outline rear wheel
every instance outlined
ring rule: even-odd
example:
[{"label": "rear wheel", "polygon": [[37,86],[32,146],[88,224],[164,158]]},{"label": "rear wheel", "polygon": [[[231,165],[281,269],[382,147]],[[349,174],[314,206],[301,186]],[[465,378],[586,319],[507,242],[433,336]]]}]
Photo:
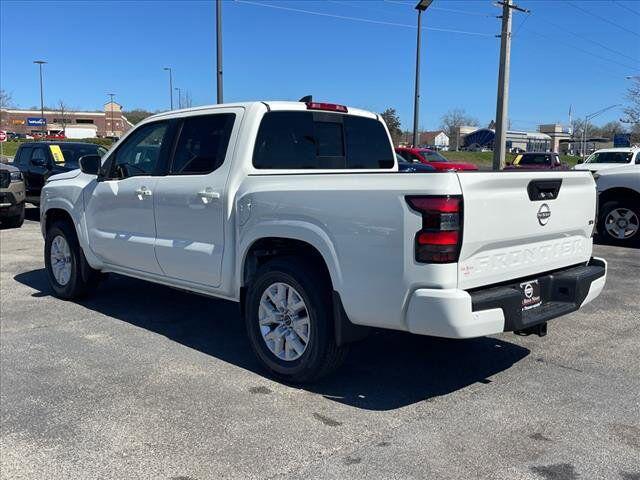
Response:
[{"label": "rear wheel", "polygon": [[609,201],[602,206],[598,228],[598,232],[606,239],[613,243],[624,245],[634,245],[640,243],[640,207],[637,205],[631,205],[624,202],[616,201]]},{"label": "rear wheel", "polygon": [[62,221],[55,223],[47,230],[45,240],[45,264],[49,282],[56,295],[61,298],[68,299],[80,297],[92,291],[97,285],[99,278],[99,272],[91,268],[88,264],[80,246],[74,228],[67,222]]},{"label": "rear wheel", "polygon": [[258,358],[271,374],[285,381],[297,383],[311,382],[329,373],[340,365],[346,354],[346,348],[337,346],[335,340],[330,283],[322,269],[314,265],[291,258],[283,258],[269,261],[259,269],[247,292],[245,314],[245,321],[252,348]]}]

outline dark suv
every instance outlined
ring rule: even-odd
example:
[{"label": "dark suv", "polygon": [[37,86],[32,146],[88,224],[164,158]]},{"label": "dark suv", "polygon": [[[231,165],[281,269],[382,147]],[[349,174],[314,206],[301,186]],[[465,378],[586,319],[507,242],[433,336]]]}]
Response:
[{"label": "dark suv", "polygon": [[503,170],[520,170],[524,169],[529,170],[566,170],[570,169],[568,164],[561,161],[558,153],[548,152],[526,152],[517,155],[512,163],[508,163]]},{"label": "dark suv", "polygon": [[96,155],[103,156],[107,150],[103,147],[95,144],[76,142],[28,142],[21,145],[15,155],[14,164],[22,173],[25,184],[27,202],[37,205],[39,204],[41,190],[49,176],[61,173],[79,168],[78,159],[86,155]]}]

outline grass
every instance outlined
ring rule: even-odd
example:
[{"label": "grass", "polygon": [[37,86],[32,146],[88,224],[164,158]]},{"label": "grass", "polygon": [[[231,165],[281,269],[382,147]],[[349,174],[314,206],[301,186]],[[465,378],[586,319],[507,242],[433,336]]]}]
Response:
[{"label": "grass", "polygon": [[8,141],[2,143],[2,155],[6,157],[14,157],[17,150],[21,142]]},{"label": "grass", "polygon": [[[472,163],[479,167],[488,168],[492,167],[493,152],[448,151],[446,152],[439,152],[444,156],[451,161],[456,161]],[[576,165],[580,157],[576,157],[567,155],[561,155],[560,158],[562,162],[566,162],[571,167]],[[516,155],[508,153],[505,158],[507,162],[514,160],[515,156]]]}]

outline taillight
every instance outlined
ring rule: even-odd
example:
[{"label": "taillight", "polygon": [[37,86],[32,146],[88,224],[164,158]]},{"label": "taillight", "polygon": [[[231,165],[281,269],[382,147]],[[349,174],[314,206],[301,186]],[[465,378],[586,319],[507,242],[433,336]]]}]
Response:
[{"label": "taillight", "polygon": [[422,215],[422,229],[417,232],[415,239],[415,260],[422,263],[454,263],[458,261],[462,240],[462,215],[463,205],[461,196],[407,196],[406,200],[410,207]]},{"label": "taillight", "polygon": [[334,104],[318,102],[306,102],[307,110],[320,110],[333,111],[345,113],[348,113],[348,110],[346,106]]}]

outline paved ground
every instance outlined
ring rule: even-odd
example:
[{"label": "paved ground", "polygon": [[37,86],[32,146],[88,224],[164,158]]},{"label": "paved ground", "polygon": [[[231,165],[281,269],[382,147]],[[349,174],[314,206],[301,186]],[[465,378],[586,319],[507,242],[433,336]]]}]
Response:
[{"label": "paved ground", "polygon": [[547,338],[504,336],[457,342],[382,332],[354,348],[346,365],[336,376],[310,389],[292,388],[266,378],[251,353],[234,304],[191,295],[136,280],[113,277],[99,289],[99,295],[81,303],[63,302],[51,296],[44,274],[38,224],[29,220],[22,229],[0,231],[1,250],[0,409],[1,434],[0,477],[10,479],[130,479],[307,478],[550,479],[640,479],[640,306],[638,300],[640,250],[598,246],[595,253],[610,260],[610,278],[604,295],[583,310],[551,324]]}]

